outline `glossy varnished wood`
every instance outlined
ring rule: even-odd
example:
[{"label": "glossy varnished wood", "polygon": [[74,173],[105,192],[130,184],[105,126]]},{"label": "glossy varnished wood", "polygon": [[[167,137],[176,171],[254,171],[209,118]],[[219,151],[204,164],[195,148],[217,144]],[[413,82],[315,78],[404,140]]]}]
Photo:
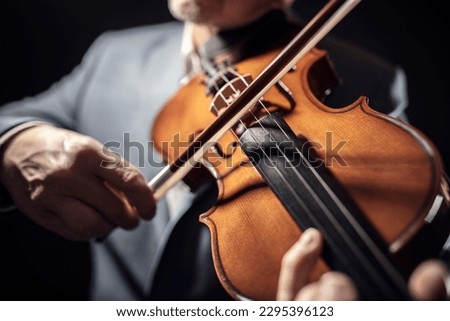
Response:
[{"label": "glossy varnished wood", "polygon": [[[409,244],[410,240],[422,229],[424,217],[428,212],[439,189],[441,164],[433,146],[420,132],[405,123],[374,111],[367,104],[366,98],[362,97],[349,106],[338,109],[330,109],[319,101],[316,84],[323,73],[329,74],[326,52],[313,49],[297,66],[296,70],[287,74],[282,80],[295,95],[296,108],[284,117],[297,135],[306,137],[316,148],[317,153],[327,162],[328,167],[390,247],[394,254]],[[205,157],[214,166],[220,177],[221,193],[215,208],[200,216],[200,221],[207,225],[211,232],[214,264],[220,280],[229,293],[236,298],[245,297],[253,299],[274,300],[282,256],[299,237],[302,232],[274,195],[264,184],[262,179],[248,163],[241,150],[237,148],[230,159],[222,159],[209,152]],[[153,128],[152,136],[156,146],[170,163],[185,149],[167,148],[167,142],[177,141],[188,142],[195,133],[207,127],[216,117],[207,110],[211,99],[205,96],[200,75],[178,91],[162,111]],[[278,52],[270,52],[237,64],[238,71],[242,74],[250,73],[255,78]],[[281,105],[282,109],[289,110],[289,102],[273,87],[263,98]],[[218,142],[224,151],[229,150],[236,138],[230,132]],[[320,262],[312,278],[315,279],[327,270],[326,263]],[[334,158],[328,153],[341,142],[346,142]],[[336,162],[337,157],[346,164]]]}]

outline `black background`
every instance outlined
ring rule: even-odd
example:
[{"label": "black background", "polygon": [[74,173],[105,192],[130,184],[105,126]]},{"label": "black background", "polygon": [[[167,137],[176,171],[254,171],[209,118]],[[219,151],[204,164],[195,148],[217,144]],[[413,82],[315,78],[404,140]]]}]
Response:
[{"label": "black background", "polygon": [[[103,31],[172,20],[163,0],[0,0],[0,104],[45,90],[50,84],[69,72],[80,61],[83,54],[95,38]],[[359,6],[332,33],[359,44],[404,67],[408,76],[410,101],[408,112],[411,123],[425,133],[438,147],[446,163],[446,168],[450,168],[450,132],[448,124],[450,120],[449,81],[450,64],[446,47],[449,39],[450,23],[450,14],[445,14],[444,1],[363,0]],[[325,2],[314,0],[297,0],[295,7],[306,19]]]}]

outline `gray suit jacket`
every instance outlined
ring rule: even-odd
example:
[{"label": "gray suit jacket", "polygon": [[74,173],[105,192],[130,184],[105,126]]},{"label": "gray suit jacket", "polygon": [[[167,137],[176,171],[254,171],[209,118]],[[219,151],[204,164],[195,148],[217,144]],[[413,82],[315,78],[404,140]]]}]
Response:
[{"label": "gray suit jacket", "polygon": [[[0,284],[8,284],[0,289],[2,297],[8,299],[122,299],[227,299],[216,278],[211,263],[208,231],[198,223],[196,214],[207,208],[208,202],[214,198],[214,194],[197,197],[185,193],[177,204],[168,205],[166,200],[159,202],[157,216],[150,222],[144,222],[134,231],[115,230],[104,243],[76,243],[66,241],[36,226],[18,213],[1,213],[0,228],[7,243],[2,242],[4,262],[11,262],[0,272]],[[78,67],[71,73],[42,94],[3,106],[0,110],[0,134],[22,123],[35,120],[47,122],[91,136],[106,144],[113,142],[116,151],[140,168],[149,180],[161,169],[161,160],[148,143],[150,128],[161,107],[179,85],[183,72],[180,50],[183,26],[178,22],[163,24],[105,33],[96,40]],[[330,105],[347,105],[361,95],[370,96],[372,106],[383,112],[399,116],[406,106],[406,83],[401,70],[358,48],[339,40],[328,38],[320,44],[328,50],[337,67],[338,74],[344,79],[344,85],[334,91],[330,98]],[[0,197],[7,203],[7,195],[4,191]]]}]

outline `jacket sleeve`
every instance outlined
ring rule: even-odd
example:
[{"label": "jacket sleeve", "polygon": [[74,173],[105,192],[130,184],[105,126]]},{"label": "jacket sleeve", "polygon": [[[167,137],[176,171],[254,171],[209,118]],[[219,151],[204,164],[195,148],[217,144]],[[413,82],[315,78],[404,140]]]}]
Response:
[{"label": "jacket sleeve", "polygon": [[56,126],[70,129],[74,129],[77,116],[77,107],[80,100],[83,96],[83,93],[88,86],[91,76],[95,72],[95,68],[101,59],[102,53],[106,45],[106,36],[102,35],[92,45],[85,55],[80,65],[75,68],[72,72],[53,85],[46,91],[34,97],[28,97],[16,102],[12,102],[0,107],[0,135],[20,124],[30,121],[42,121],[50,123]]},{"label": "jacket sleeve", "polygon": [[[95,73],[96,67],[100,61],[108,38],[106,35],[102,35],[94,42],[85,55],[80,65],[75,68],[72,72],[53,85],[46,91],[34,97],[27,97],[19,101],[12,102],[0,107],[0,153],[3,144],[14,134],[27,127],[32,126],[38,122],[43,122],[51,124],[55,126],[70,129],[76,129],[77,113],[77,109],[86,89],[89,85],[92,74]],[[13,204],[3,186],[0,185],[0,220],[8,212],[14,209]]]}]

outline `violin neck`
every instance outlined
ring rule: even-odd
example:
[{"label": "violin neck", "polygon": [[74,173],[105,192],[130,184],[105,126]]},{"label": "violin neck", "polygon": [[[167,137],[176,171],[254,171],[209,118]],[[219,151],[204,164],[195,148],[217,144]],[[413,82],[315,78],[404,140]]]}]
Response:
[{"label": "violin neck", "polygon": [[303,230],[312,227],[319,229],[325,238],[324,259],[331,268],[346,273],[353,279],[364,299],[373,300],[408,300],[408,294],[405,278],[392,259],[387,246],[375,230],[325,166],[323,161],[316,156],[311,145],[304,138],[298,138],[281,116],[276,113],[266,117],[247,130],[241,137],[242,148],[255,167],[298,225]]}]

